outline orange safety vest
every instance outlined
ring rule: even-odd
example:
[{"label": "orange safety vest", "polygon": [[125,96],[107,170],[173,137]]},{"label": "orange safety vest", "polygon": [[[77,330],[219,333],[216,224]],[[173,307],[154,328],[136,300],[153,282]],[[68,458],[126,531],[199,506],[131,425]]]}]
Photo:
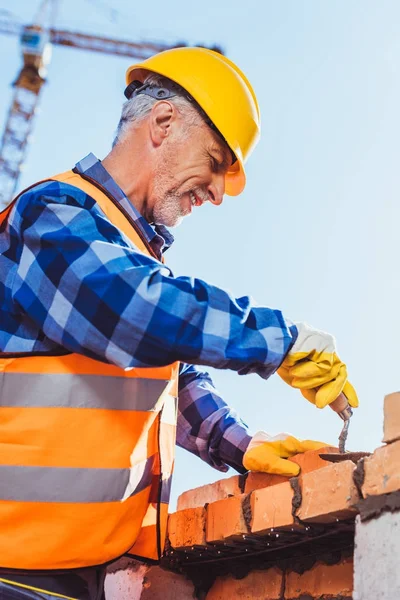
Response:
[{"label": "orange safety vest", "polygon": [[[0,567],[33,570],[69,569],[103,564],[125,555],[157,560],[161,557],[165,540],[170,486],[174,460],[176,430],[178,363],[163,367],[123,369],[72,352],[54,356],[0,353]],[[96,201],[111,223],[127,236],[140,251],[150,255],[152,250],[132,220],[106,190],[71,170],[50,179],[70,184],[84,191]],[[0,216],[0,225],[8,218],[12,204]]]}]

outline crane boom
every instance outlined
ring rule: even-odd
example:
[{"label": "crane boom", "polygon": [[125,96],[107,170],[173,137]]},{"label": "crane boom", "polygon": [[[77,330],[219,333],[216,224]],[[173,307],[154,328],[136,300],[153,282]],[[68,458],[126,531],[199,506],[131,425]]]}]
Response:
[{"label": "crane boom", "polygon": [[154,54],[175,46],[168,45],[154,42],[134,42],[123,40],[117,40],[101,36],[89,35],[77,32],[64,30],[52,29],[50,32],[50,41],[52,44],[65,46],[109,54],[128,57],[140,60],[147,58]]},{"label": "crane boom", "polygon": [[[49,34],[49,41],[54,45],[59,45],[97,52],[128,57],[140,60],[147,58],[154,54],[170,48],[185,45],[181,43],[167,45],[162,43],[145,41],[141,42],[135,42],[101,36],[85,34],[80,32],[66,30],[50,29]],[[0,33],[10,35],[21,36],[25,28],[18,23],[7,19],[0,19]]]}]

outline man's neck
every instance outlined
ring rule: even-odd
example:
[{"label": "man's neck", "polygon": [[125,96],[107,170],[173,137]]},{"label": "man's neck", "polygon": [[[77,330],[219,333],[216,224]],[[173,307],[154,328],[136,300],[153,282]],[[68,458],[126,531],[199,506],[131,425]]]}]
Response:
[{"label": "man's neck", "polygon": [[147,199],[148,193],[147,184],[149,178],[145,168],[146,162],[143,156],[139,157],[137,152],[128,144],[121,142],[113,148],[109,154],[102,160],[102,165],[122,190],[129,200],[145,219],[148,213]]}]

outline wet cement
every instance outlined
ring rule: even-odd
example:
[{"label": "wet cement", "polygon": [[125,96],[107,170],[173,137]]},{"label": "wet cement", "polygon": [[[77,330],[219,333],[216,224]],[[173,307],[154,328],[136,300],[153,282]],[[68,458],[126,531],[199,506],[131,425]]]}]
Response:
[{"label": "wet cement", "polygon": [[353,476],[353,480],[360,496],[362,499],[362,487],[364,483],[365,475],[365,459],[363,458],[359,460],[354,471]]},{"label": "wet cement", "polygon": [[357,464],[359,460],[367,457],[372,454],[368,452],[347,452],[345,453],[322,453],[319,455],[321,459],[334,463],[342,462],[348,460],[352,461],[353,463]]},{"label": "wet cement", "polygon": [[341,595],[337,596],[327,595],[318,596],[317,599],[314,595],[313,597],[309,595],[303,595],[299,596],[295,596],[297,597],[292,599],[291,598],[287,598],[284,600],[352,600],[352,596],[345,596]]},{"label": "wet cement", "polygon": [[251,511],[251,493],[249,493],[245,498],[242,503],[242,512],[248,533],[251,533],[252,509]]},{"label": "wet cement", "polygon": [[400,491],[399,491],[377,496],[369,496],[366,498],[359,501],[356,506],[359,511],[361,521],[365,522],[371,519],[379,517],[382,513],[389,512],[395,512],[400,511]]},{"label": "wet cement", "polygon": [[299,523],[300,521],[296,514],[301,505],[302,501],[302,495],[300,483],[298,477],[292,477],[289,481],[291,487],[293,491],[292,506],[292,515],[295,521]]}]

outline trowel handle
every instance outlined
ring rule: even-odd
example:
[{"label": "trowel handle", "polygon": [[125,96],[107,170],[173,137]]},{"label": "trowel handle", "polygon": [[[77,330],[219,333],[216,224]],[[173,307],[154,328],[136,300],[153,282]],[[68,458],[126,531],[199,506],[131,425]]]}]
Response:
[{"label": "trowel handle", "polygon": [[349,420],[353,413],[351,408],[345,395],[342,393],[328,406],[333,410],[339,415],[341,419],[345,421]]}]

